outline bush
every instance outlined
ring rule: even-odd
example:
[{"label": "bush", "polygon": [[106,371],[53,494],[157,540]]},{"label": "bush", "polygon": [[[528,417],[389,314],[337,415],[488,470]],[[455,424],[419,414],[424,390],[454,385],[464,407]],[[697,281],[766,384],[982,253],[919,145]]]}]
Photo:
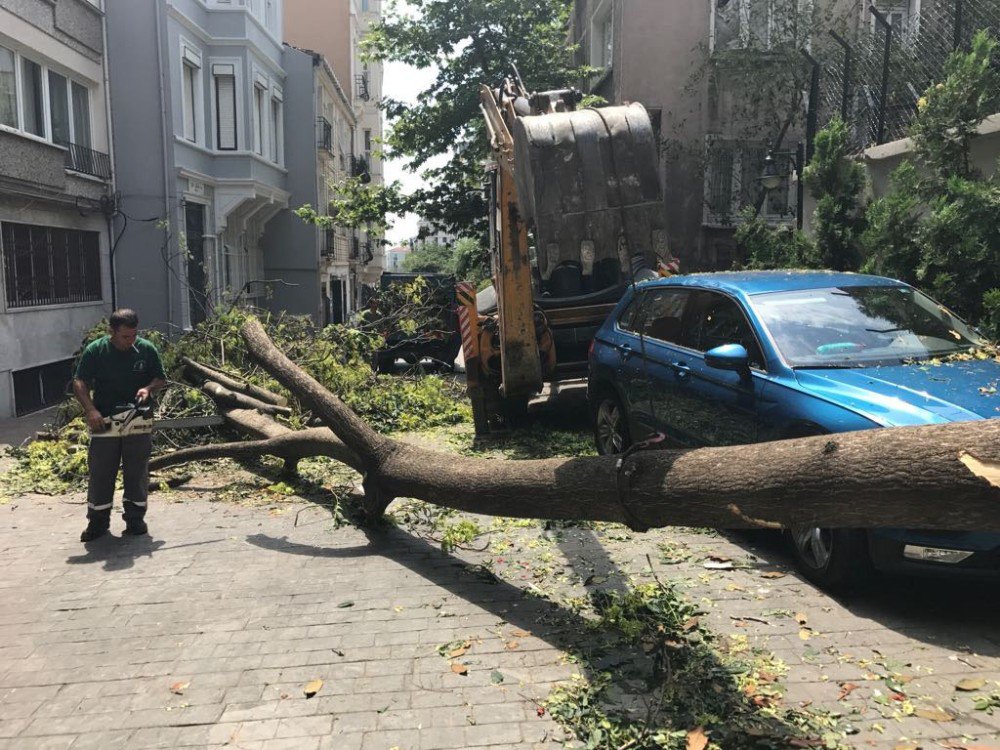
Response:
[{"label": "bush", "polygon": [[815,245],[800,231],[788,226],[773,228],[751,210],[747,210],[743,216],[744,222],[736,229],[735,238],[739,248],[741,257],[746,258],[742,267],[755,270],[791,268],[817,268],[821,266]]},{"label": "bush", "polygon": [[945,80],[930,87],[918,103],[918,111],[910,133],[915,143],[915,158],[902,164],[894,173],[890,193],[872,203],[868,211],[868,228],[862,239],[870,258],[865,269],[917,284],[963,316],[996,333],[994,291],[1000,287],[1000,173],[986,179],[973,171],[969,164],[969,148],[976,126],[1000,105],[1000,82],[991,62],[998,45],[984,31],[975,35],[970,52],[954,52],[947,63]]}]

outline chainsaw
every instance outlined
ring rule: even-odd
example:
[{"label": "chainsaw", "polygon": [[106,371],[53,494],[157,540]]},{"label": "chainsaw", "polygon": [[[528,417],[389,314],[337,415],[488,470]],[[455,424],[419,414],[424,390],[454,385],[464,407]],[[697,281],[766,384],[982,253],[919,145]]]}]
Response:
[{"label": "chainsaw", "polygon": [[104,419],[104,431],[92,432],[92,437],[111,437],[115,438],[147,434],[156,431],[171,429],[186,429],[221,425],[225,421],[223,417],[218,415],[187,417],[154,420],[154,406],[149,403],[118,405],[114,414]]}]

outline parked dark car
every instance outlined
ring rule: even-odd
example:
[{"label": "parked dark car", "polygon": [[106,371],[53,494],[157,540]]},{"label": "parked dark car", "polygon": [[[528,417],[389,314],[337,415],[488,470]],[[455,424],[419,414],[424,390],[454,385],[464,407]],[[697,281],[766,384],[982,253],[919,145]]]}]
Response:
[{"label": "parked dark car", "polygon": [[[774,271],[695,274],[642,283],[628,293],[598,331],[590,355],[589,395],[598,450],[605,455],[622,451],[635,439],[660,431],[676,446],[730,445],[889,426],[916,425],[1000,417],[1000,365],[993,358],[940,362],[940,358],[975,350],[984,343],[978,333],[944,307],[912,287],[889,278],[847,273]],[[799,528],[790,531],[795,557],[803,573],[815,582],[832,587],[847,585],[869,568],[921,571],[950,570],[993,577],[1000,574],[1000,533],[932,532],[889,528],[874,530]]]},{"label": "parked dark car", "polygon": [[[377,371],[391,371],[399,358],[412,365],[428,358],[447,369],[452,369],[461,346],[461,339],[458,327],[454,277],[446,274],[424,273],[384,273],[380,279],[379,291],[369,302],[375,320],[384,315],[387,330],[381,331],[386,343],[384,347],[375,353],[373,365]],[[428,287],[425,299],[412,314],[415,327],[411,331],[401,328],[394,310],[381,308],[393,308],[396,303],[393,288],[412,283],[421,277]]]}]

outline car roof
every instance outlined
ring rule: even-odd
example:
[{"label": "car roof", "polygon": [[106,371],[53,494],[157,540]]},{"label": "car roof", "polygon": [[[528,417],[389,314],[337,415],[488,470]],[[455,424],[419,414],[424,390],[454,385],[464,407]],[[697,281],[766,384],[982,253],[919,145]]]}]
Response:
[{"label": "car roof", "polygon": [[905,286],[902,282],[884,277],[846,272],[800,270],[770,270],[766,271],[739,271],[684,274],[646,282],[643,286],[698,286],[751,295],[773,292],[852,286]]}]

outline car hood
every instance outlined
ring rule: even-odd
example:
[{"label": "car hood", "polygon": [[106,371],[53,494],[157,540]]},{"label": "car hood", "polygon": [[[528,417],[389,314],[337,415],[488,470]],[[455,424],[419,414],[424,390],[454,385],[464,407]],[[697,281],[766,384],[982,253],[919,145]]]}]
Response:
[{"label": "car hood", "polygon": [[795,376],[801,388],[808,392],[851,409],[884,426],[901,426],[975,420],[1000,416],[1000,363],[992,359],[938,364],[920,363],[904,365],[843,369],[795,369]]}]

